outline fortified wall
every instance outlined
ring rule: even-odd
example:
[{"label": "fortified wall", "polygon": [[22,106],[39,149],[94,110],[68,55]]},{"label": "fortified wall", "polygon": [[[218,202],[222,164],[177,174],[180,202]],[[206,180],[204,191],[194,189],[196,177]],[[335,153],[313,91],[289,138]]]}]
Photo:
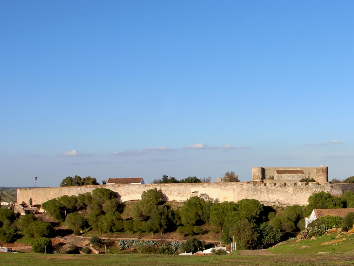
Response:
[{"label": "fortified wall", "polygon": [[316,182],[323,183],[328,182],[328,167],[324,166],[318,167],[252,167],[252,181],[270,181],[277,182],[275,181],[290,182],[298,182],[304,178],[309,178],[309,179],[313,178]]},{"label": "fortified wall", "polygon": [[236,202],[245,199],[256,199],[265,205],[272,206],[307,205],[309,197],[313,194],[323,191],[328,192],[335,196],[339,196],[346,191],[354,191],[354,184],[345,184],[315,183],[292,182],[288,183],[282,182],[231,182],[229,183],[199,183],[155,184],[129,185],[131,184],[117,185],[82,186],[39,188],[17,189],[17,203],[25,202],[29,205],[40,205],[48,200],[66,195],[70,196],[90,192],[96,188],[101,187],[107,188],[117,193],[121,202],[141,199],[141,194],[145,191],[155,188],[162,191],[165,196],[165,200],[172,201],[182,202],[193,196],[198,196],[203,198],[221,202],[226,201],[231,201]]}]

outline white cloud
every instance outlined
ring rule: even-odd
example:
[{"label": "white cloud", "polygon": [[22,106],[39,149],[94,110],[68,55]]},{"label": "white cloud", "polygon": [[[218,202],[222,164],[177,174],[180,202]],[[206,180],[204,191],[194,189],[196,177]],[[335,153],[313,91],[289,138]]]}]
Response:
[{"label": "white cloud", "polygon": [[133,150],[117,151],[113,152],[112,155],[125,156],[135,156],[144,154],[152,152],[166,151],[170,151],[173,150],[166,147],[149,147],[151,148],[147,148],[138,150]]},{"label": "white cloud", "polygon": [[186,146],[183,148],[190,149],[206,149],[210,148],[209,146],[205,144],[200,143],[198,144],[194,144],[187,146]]},{"label": "white cloud", "polygon": [[200,143],[196,144],[195,144],[183,147],[186,149],[218,149],[222,150],[239,149],[249,149],[251,148],[246,146],[236,147],[228,144],[221,146],[210,146],[206,144]]},{"label": "white cloud", "polygon": [[333,140],[331,141],[327,141],[320,143],[310,143],[305,145],[323,146],[331,144],[342,144],[344,143],[337,140]]},{"label": "white cloud", "polygon": [[79,152],[77,150],[73,150],[71,151],[65,152],[61,154],[58,155],[61,156],[81,156],[86,155]]}]

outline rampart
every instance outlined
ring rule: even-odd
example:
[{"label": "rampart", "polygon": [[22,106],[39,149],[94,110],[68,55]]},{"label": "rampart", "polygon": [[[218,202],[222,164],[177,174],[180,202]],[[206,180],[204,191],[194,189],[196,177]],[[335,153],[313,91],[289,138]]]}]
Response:
[{"label": "rampart", "polygon": [[346,191],[354,191],[354,184],[346,184],[314,183],[292,182],[288,183],[280,182],[231,182],[229,183],[220,182],[216,183],[195,183],[161,184],[125,185],[106,185],[94,186],[37,188],[17,189],[17,202],[20,203],[24,202],[30,205],[40,205],[46,201],[66,195],[71,196],[89,192],[98,187],[105,187],[119,194],[119,200],[122,202],[134,200],[140,200],[142,192],[155,188],[162,191],[168,201],[173,201],[182,202],[193,196],[196,196],[221,202],[226,201],[231,201],[236,202],[245,199],[255,199],[268,206],[287,206],[296,204],[301,205],[308,205],[308,199],[312,194],[323,191],[331,193],[332,195],[339,196]]},{"label": "rampart", "polygon": [[302,179],[307,178],[311,179],[312,177],[316,182],[323,183],[328,183],[328,167],[324,166],[318,167],[252,167],[252,181],[262,181],[285,182],[298,182]]}]

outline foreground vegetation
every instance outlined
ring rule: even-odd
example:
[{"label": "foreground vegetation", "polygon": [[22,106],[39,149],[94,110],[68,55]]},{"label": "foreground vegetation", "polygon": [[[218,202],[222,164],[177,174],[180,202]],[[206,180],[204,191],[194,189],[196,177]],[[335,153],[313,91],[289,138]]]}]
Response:
[{"label": "foreground vegetation", "polygon": [[226,264],[233,265],[335,265],[352,265],[354,262],[354,253],[346,254],[305,255],[292,255],[256,256],[241,256],[236,254],[220,256],[181,256],[153,255],[135,255],[131,254],[111,255],[59,255],[51,254],[47,255],[43,254],[1,254],[1,258],[0,265],[49,265],[93,265],[179,265],[222,265]]}]

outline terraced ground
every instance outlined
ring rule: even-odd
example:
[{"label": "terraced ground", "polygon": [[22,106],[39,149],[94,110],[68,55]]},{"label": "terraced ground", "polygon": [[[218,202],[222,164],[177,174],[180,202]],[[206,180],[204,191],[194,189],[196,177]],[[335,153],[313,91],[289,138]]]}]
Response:
[{"label": "terraced ground", "polygon": [[0,192],[1,202],[16,202],[17,196],[17,188],[8,188],[0,187]]}]

